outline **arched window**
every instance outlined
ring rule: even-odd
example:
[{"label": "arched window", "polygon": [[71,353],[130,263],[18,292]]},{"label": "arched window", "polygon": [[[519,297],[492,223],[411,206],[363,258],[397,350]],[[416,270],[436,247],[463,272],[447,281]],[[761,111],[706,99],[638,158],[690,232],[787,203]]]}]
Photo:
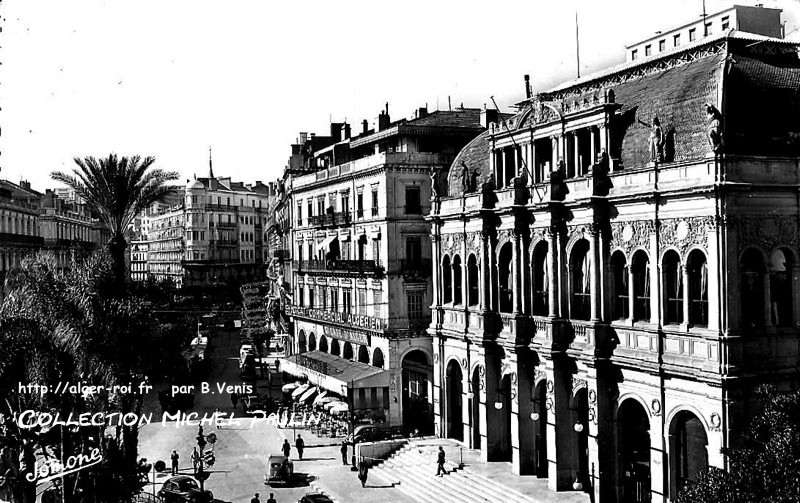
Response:
[{"label": "arched window", "polygon": [[664,324],[679,324],[683,322],[683,287],[682,283],[683,275],[679,256],[677,252],[673,250],[668,250],[664,255],[662,261],[662,268],[664,295]]},{"label": "arched window", "polygon": [[633,317],[634,321],[650,321],[650,267],[648,255],[643,251],[639,250],[633,255],[632,263],[634,298]]},{"label": "arched window", "polygon": [[455,255],[453,259],[452,265],[453,273],[453,295],[454,299],[453,303],[458,305],[463,303],[462,286],[462,281],[461,260],[459,255]]},{"label": "arched window", "polygon": [[319,342],[319,351],[327,353],[328,351],[328,344],[327,339],[324,335],[320,335]]},{"label": "arched window", "polygon": [[548,295],[549,280],[548,275],[547,259],[548,247],[547,242],[541,241],[534,249],[532,260],[532,275],[533,291],[532,314],[541,316],[545,316],[549,314]]},{"label": "arched window", "polygon": [[591,264],[589,254],[589,243],[585,240],[580,240],[574,246],[570,258],[570,291],[571,295],[570,316],[572,319],[583,320],[589,320],[591,315]]},{"label": "arched window", "polygon": [[343,359],[352,360],[354,354],[353,349],[351,343],[347,342],[346,341],[343,345],[342,354]]},{"label": "arched window", "polygon": [[373,353],[372,365],[378,368],[384,368],[384,358],[382,350],[380,348],[376,348]]},{"label": "arched window", "polygon": [[308,336],[308,349],[309,351],[313,351],[317,349],[316,343],[316,339],[315,335],[312,331]]},{"label": "arched window", "polygon": [[333,355],[337,356],[341,356],[341,351],[340,344],[338,340],[334,338],[332,338],[330,344],[330,353]]},{"label": "arched window", "polygon": [[612,299],[612,317],[617,320],[629,318],[628,269],[625,256],[620,250],[613,252],[610,262],[612,275],[612,284],[613,288]]},{"label": "arched window", "polygon": [[468,287],[467,296],[468,306],[474,306],[479,304],[479,274],[476,256],[474,254],[470,254],[467,264],[467,279]]},{"label": "arched window", "polygon": [[771,317],[773,325],[780,327],[787,327],[792,325],[793,316],[792,315],[793,298],[792,291],[792,271],[793,265],[791,252],[783,249],[776,249],[771,253],[769,265],[770,285],[770,303]]},{"label": "arched window", "polygon": [[361,363],[369,364],[370,363],[369,358],[369,351],[367,346],[361,345],[360,347],[359,345],[358,356],[358,361]]},{"label": "arched window", "polygon": [[449,255],[445,255],[442,261],[442,281],[443,293],[444,297],[443,302],[445,304],[452,302],[452,275],[451,264]]},{"label": "arched window", "polygon": [[689,323],[694,326],[708,326],[708,272],[706,256],[701,250],[693,250],[688,257],[687,268],[689,292]]},{"label": "arched window", "polygon": [[742,256],[740,265],[741,277],[740,293],[741,297],[742,324],[744,328],[749,328],[763,326],[764,320],[764,277],[765,269],[762,256],[757,250],[751,248],[745,251]]},{"label": "arched window", "polygon": [[513,283],[511,275],[512,271],[511,265],[513,254],[511,242],[507,242],[501,247],[498,259],[499,300],[499,311],[505,313],[512,313],[512,298],[513,294],[512,287]]}]

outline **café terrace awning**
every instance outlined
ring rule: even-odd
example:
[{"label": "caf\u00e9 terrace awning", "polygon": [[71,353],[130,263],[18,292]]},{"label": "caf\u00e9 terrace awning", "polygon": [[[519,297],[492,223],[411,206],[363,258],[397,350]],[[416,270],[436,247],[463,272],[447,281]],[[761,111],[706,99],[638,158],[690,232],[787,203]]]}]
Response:
[{"label": "caf\u00e9 terrace awning", "polygon": [[320,243],[319,247],[325,249],[327,249],[334,240],[337,239],[338,235],[339,234],[335,234],[335,235],[328,236]]},{"label": "caf\u00e9 terrace awning", "polygon": [[389,372],[367,364],[343,359],[321,351],[311,351],[278,360],[280,371],[297,377],[306,378],[308,382],[321,388],[346,397],[348,389],[389,387]]}]

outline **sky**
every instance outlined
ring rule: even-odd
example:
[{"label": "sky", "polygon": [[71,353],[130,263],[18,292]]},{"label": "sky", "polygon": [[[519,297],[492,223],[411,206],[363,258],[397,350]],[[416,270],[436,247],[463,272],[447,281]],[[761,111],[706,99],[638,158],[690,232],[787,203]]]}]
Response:
[{"label": "sky", "polygon": [[[524,97],[523,74],[530,74],[534,92],[576,77],[575,16],[578,12],[581,73],[586,73],[623,61],[625,45],[701,16],[702,0],[578,0],[478,1],[410,0],[398,1],[140,0],[5,0],[0,3],[3,26],[0,44],[0,179],[29,180],[38,191],[57,185],[48,177],[53,170],[71,170],[76,156],[117,154],[155,155],[157,167],[180,172],[181,181],[208,173],[208,147],[213,147],[214,173],[248,183],[278,179],[299,131],[327,134],[329,121],[348,121],[358,130],[363,119],[373,120],[388,101],[392,120],[411,116],[416,107],[447,109],[449,96],[452,106],[480,107],[493,96],[503,109]],[[763,0],[764,6],[782,8],[789,38],[799,39],[800,0]],[[712,13],[734,4],[730,1],[706,0],[706,11]],[[751,0],[735,2],[753,6]]]}]

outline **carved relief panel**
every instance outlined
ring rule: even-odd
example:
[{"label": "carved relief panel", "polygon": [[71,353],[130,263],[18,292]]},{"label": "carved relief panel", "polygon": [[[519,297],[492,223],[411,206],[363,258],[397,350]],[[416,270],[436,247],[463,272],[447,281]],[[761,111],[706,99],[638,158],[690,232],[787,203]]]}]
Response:
[{"label": "carved relief panel", "polygon": [[671,247],[678,249],[682,257],[692,247],[698,246],[705,250],[708,250],[708,240],[709,232],[714,229],[714,221],[712,216],[705,216],[703,217],[695,217],[683,219],[665,219],[660,221],[659,232],[660,243],[662,248]]}]

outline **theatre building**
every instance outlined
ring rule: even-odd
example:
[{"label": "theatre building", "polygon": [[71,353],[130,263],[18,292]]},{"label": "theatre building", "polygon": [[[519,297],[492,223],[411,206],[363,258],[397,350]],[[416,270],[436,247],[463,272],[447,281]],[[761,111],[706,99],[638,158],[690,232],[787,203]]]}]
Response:
[{"label": "theatre building", "polygon": [[[663,51],[659,39],[623,64],[533,95],[529,89],[514,118],[499,121],[469,143],[451,165],[447,187],[431,204],[434,268],[432,321],[435,433],[462,441],[489,461],[508,461],[513,472],[547,479],[552,490],[591,492],[595,501],[668,501],[705,467],[727,465],[721,450],[737,445],[756,406],[753,391],[757,385],[796,386],[800,312],[799,202],[800,176],[800,64],[797,46],[773,35],[781,26],[771,26],[766,34],[738,31],[729,12],[710,17],[705,37],[665,31]],[[763,9],[766,20],[780,19],[773,9]],[[464,185],[477,172],[480,183]]]},{"label": "theatre building", "polygon": [[426,330],[430,322],[431,287],[430,226],[423,217],[430,211],[432,173],[445,172],[460,149],[481,130],[479,109],[458,109],[429,113],[422,107],[413,118],[390,121],[388,110],[381,111],[371,128],[364,120],[360,134],[352,137],[349,124],[342,124],[336,142],[313,150],[308,158],[308,173],[292,177],[290,189],[293,213],[292,231],[293,305],[289,310],[294,322],[294,362],[303,368],[294,372],[330,384],[336,394],[346,390],[355,414],[426,433],[433,433],[433,412],[430,403],[433,362],[431,339]]}]

